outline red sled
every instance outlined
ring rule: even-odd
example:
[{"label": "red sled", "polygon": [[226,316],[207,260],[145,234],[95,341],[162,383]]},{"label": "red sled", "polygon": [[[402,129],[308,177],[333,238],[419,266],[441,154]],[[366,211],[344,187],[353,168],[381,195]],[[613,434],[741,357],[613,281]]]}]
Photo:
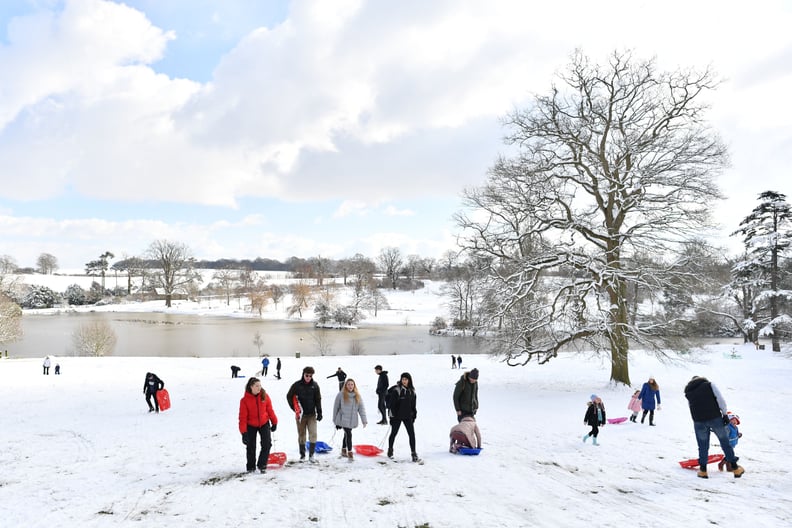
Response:
[{"label": "red sled", "polygon": [[[691,469],[696,469],[700,466],[697,458],[680,461],[679,463],[682,468]],[[724,459],[724,454],[715,454],[708,456],[707,464],[717,463]]]},{"label": "red sled", "polygon": [[354,450],[359,454],[365,456],[376,456],[383,452],[383,450],[375,446],[362,444],[363,445],[354,445]]},{"label": "red sled", "polygon": [[286,452],[273,452],[269,454],[267,466],[273,466],[282,467],[286,463],[287,457]]},{"label": "red sled", "polygon": [[156,396],[160,412],[161,411],[168,410],[171,406],[169,394],[166,389],[161,389],[156,392]]}]

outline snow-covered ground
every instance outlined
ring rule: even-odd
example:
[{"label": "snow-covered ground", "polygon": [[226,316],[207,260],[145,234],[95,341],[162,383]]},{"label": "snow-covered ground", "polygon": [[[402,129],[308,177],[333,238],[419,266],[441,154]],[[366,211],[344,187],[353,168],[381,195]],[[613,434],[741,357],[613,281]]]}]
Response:
[{"label": "snow-covered ground", "polygon": [[[238,402],[247,379],[230,379],[230,364],[238,364],[248,378],[260,368],[259,358],[55,358],[64,372],[59,376],[41,374],[41,359],[0,359],[0,398],[4,405],[0,434],[0,518],[3,526],[189,526],[234,527],[251,524],[291,527],[426,527],[753,526],[762,527],[789,526],[792,515],[792,477],[781,457],[792,437],[786,414],[791,395],[792,361],[784,356],[726,340],[683,363],[663,364],[637,351],[631,352],[631,375],[636,389],[652,375],[659,381],[663,403],[653,426],[628,423],[604,427],[598,448],[582,441],[586,403],[593,392],[603,398],[610,418],[624,416],[633,389],[609,384],[609,362],[579,355],[561,357],[544,366],[509,367],[487,356],[465,356],[462,370],[477,367],[481,371],[479,420],[485,448],[478,458],[448,454],[448,431],[456,422],[450,395],[461,372],[450,368],[447,355],[418,355],[291,358],[284,354],[283,380],[263,379],[264,388],[272,395],[280,422],[273,449],[288,454],[287,466],[264,474],[244,474],[244,451],[237,428]],[[381,456],[347,461],[337,458],[341,439],[328,418],[337,383],[326,378],[340,365],[356,381],[366,397],[370,426],[354,430],[355,444],[385,445],[388,427],[377,425],[374,365],[382,363],[394,384],[402,371],[411,371],[418,391],[417,443],[425,465],[411,464],[405,431],[396,439],[396,464]],[[743,437],[736,450],[747,473],[739,480],[713,467],[708,481],[679,466],[677,461],[698,456],[683,388],[693,374],[707,376],[721,388],[732,411],[741,415]],[[334,446],[334,454],[321,455],[318,468],[297,463],[296,429],[285,399],[286,390],[308,363],[316,368],[328,417],[319,425],[319,439]],[[427,324],[442,311],[437,282],[418,292],[387,292],[391,308],[371,323]],[[154,371],[164,380],[174,405],[159,415],[148,414],[142,390],[145,372]],[[232,304],[176,303],[172,312],[237,316]],[[152,304],[101,307],[105,310],[164,310],[162,301]],[[726,357],[734,348],[742,358]]]},{"label": "snow-covered ground", "polygon": [[[626,408],[632,389],[608,384],[608,363],[578,356],[561,357],[547,365],[511,368],[486,357],[464,357],[463,368],[480,368],[480,423],[485,448],[479,457],[448,454],[448,430],[456,422],[450,396],[461,371],[451,369],[445,355],[285,359],[282,381],[267,377],[262,384],[272,396],[280,422],[273,450],[287,453],[288,465],[264,474],[246,474],[243,446],[237,428],[238,404],[246,379],[231,379],[229,366],[236,361],[248,377],[259,367],[256,358],[59,358],[63,375],[42,376],[40,359],[0,360],[0,398],[4,405],[0,430],[0,518],[3,526],[156,526],[411,527],[743,526],[788,527],[792,516],[792,477],[782,457],[792,437],[786,414],[791,395],[792,362],[784,356],[739,345],[740,360],[724,357],[734,346],[733,342],[711,347],[693,362],[674,365],[662,364],[637,352],[631,354],[631,371],[635,388],[652,375],[659,381],[663,403],[654,426],[628,423],[605,426],[598,447],[582,442],[584,408],[591,392],[603,397],[609,417],[629,416]],[[319,425],[319,439],[333,445],[335,452],[321,456],[319,466],[296,463],[296,430],[284,393],[306,364],[314,365],[329,410],[338,384],[326,378],[340,365],[358,382],[366,401],[370,426],[354,430],[355,444],[383,445],[389,427],[377,425],[374,365],[381,362],[394,382],[402,371],[411,371],[418,391],[417,443],[425,465],[411,464],[405,431],[396,439],[396,464],[383,457],[357,457],[353,463],[337,458],[341,440],[327,416]],[[696,457],[696,446],[683,388],[693,374],[708,376],[722,389],[731,410],[741,415],[743,436],[736,450],[747,473],[740,480],[713,467],[708,481],[677,465],[679,460]],[[141,389],[146,371],[158,373],[170,391],[173,407],[158,415],[148,413]]]}]

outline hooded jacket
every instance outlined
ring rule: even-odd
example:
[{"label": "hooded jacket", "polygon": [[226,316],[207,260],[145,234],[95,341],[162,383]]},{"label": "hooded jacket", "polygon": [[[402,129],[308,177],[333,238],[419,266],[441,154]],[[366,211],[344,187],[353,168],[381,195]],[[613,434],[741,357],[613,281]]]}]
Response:
[{"label": "hooded jacket", "polygon": [[[604,404],[589,401],[588,404],[587,410],[584,417],[584,422],[590,426],[600,425],[604,425],[606,422],[606,414]],[[601,412],[598,418],[598,408]]]},{"label": "hooded jacket", "polygon": [[389,381],[388,378],[388,371],[383,371],[379,372],[376,393],[378,395],[383,395],[387,394]]},{"label": "hooded jacket", "polygon": [[[413,385],[411,376],[407,373],[403,373],[399,379],[400,381],[389,389],[386,400],[386,405],[389,411],[389,416],[396,419],[404,421],[414,421],[417,417],[417,396]],[[401,377],[405,377],[409,380],[407,387],[403,386],[401,382]]]},{"label": "hooded jacket", "polygon": [[482,443],[480,430],[474,418],[469,416],[464,418],[457,424],[451,428],[450,435],[457,431],[463,433],[467,439],[467,445],[477,448],[480,448]]},{"label": "hooded jacket", "polygon": [[291,385],[286,397],[289,406],[294,412],[294,397],[296,396],[302,409],[302,415],[308,416],[311,415],[322,415],[321,396],[319,385],[313,380],[309,383],[305,383],[304,378],[302,378]]},{"label": "hooded jacket", "polygon": [[164,383],[156,374],[152,373],[147,373],[144,382],[144,389],[148,394],[153,394],[160,390],[164,389]]}]

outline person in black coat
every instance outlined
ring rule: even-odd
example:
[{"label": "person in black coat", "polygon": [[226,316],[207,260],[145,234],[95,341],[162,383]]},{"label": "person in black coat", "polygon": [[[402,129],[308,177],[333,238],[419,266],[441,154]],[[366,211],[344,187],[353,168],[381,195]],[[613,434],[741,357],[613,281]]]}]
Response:
[{"label": "person in black coat", "polygon": [[[164,383],[155,373],[148,372],[145,377],[143,391],[146,396],[146,401],[149,408],[149,412],[154,412],[159,413],[159,404],[156,395],[157,391],[164,389]],[[150,402],[153,396],[154,405]]]},{"label": "person in black coat", "polygon": [[339,392],[343,389],[345,381],[347,377],[347,374],[340,368],[342,367],[338,367],[336,372],[333,374],[327,377],[328,379],[333,377],[337,377],[338,378],[339,386]]},{"label": "person in black coat", "polygon": [[588,404],[587,410],[584,417],[584,423],[591,426],[591,431],[582,437],[584,444],[589,437],[593,437],[593,445],[599,445],[597,441],[599,430],[599,426],[604,426],[606,422],[606,414],[603,402],[597,395],[593,394],[591,396],[591,400]]},{"label": "person in black coat", "polygon": [[374,369],[376,374],[378,375],[378,379],[376,391],[378,398],[378,409],[381,415],[381,420],[377,423],[380,425],[387,425],[386,404],[386,397],[388,390],[389,383],[388,376],[388,372],[383,370],[382,365],[376,365]]},{"label": "person in black coat", "polygon": [[322,420],[321,392],[318,383],[313,380],[314,368],[307,365],[303,370],[302,378],[293,383],[286,396],[289,407],[295,412],[300,456],[300,462],[304,461],[306,452],[305,445],[307,431],[309,446],[309,462],[316,463],[314,456],[317,438],[317,422]]},{"label": "person in black coat", "polygon": [[414,426],[414,422],[417,417],[417,400],[415,388],[410,373],[405,372],[401,374],[400,382],[389,389],[387,399],[387,405],[390,417],[391,431],[389,438],[389,444],[387,456],[392,459],[393,457],[393,445],[396,436],[402,423],[403,423],[408,434],[411,451],[412,460],[417,463],[419,460],[416,450],[416,446]]}]

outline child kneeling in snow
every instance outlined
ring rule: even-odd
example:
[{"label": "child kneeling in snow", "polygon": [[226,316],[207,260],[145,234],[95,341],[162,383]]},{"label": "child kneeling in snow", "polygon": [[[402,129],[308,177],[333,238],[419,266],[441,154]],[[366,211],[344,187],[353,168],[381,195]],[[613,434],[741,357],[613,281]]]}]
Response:
[{"label": "child kneeling in snow", "polygon": [[588,403],[587,411],[584,416],[584,424],[591,426],[591,431],[582,437],[584,443],[589,437],[593,437],[593,445],[599,445],[597,441],[599,430],[599,426],[604,426],[606,422],[606,415],[603,402],[596,394],[592,394]]},{"label": "child kneeling in snow", "polygon": [[453,453],[457,453],[459,448],[472,447],[481,448],[481,434],[478,426],[473,416],[466,416],[457,424],[451,428],[450,435],[450,447],[449,452]]},{"label": "child kneeling in snow", "polygon": [[[728,423],[725,426],[728,432],[729,444],[733,449],[737,444],[742,435],[737,427],[740,423],[739,416],[730,412],[727,412]],[[718,469],[722,472],[727,463],[725,458],[718,463]]]}]

